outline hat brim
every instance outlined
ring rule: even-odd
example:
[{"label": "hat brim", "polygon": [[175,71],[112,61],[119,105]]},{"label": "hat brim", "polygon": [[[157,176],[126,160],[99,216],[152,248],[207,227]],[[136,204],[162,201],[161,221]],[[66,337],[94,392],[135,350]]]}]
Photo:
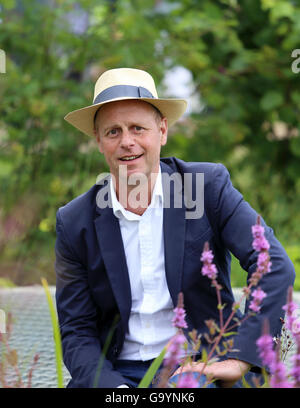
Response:
[{"label": "hat brim", "polygon": [[186,110],[187,106],[187,101],[183,99],[169,99],[147,98],[122,97],[92,105],[79,109],[73,111],[67,114],[64,118],[70,124],[84,133],[89,136],[94,137],[94,117],[96,112],[101,106],[105,104],[122,100],[139,100],[147,102],[154,106],[166,117],[168,121],[168,125],[171,126],[183,115]]}]

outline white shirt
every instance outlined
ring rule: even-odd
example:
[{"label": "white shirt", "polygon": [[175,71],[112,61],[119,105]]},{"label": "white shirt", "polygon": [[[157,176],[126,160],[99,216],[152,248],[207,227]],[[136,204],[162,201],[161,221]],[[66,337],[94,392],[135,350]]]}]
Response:
[{"label": "white shirt", "polygon": [[163,194],[160,167],[155,184],[150,205],[141,216],[126,210],[117,199],[111,178],[110,187],[114,215],[118,218],[125,252],[129,276],[132,300],[132,306],[129,321],[129,331],[126,335],[124,344],[119,359],[146,361],[157,357],[172,336],[177,332],[171,322],[174,315],[172,302],[166,280],[164,256],[163,221]]}]

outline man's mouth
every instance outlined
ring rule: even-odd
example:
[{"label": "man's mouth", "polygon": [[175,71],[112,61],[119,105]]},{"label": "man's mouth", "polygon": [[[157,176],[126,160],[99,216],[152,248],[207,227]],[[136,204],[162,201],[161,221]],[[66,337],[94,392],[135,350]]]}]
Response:
[{"label": "man's mouth", "polygon": [[122,161],[132,161],[142,156],[144,154],[139,154],[141,155],[137,155],[125,156],[119,159]]}]

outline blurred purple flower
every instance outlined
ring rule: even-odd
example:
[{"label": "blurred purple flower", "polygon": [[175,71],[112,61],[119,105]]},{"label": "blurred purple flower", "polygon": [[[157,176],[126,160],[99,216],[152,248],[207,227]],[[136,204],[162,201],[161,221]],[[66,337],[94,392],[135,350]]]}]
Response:
[{"label": "blurred purple flower", "polygon": [[271,271],[271,267],[272,263],[270,261],[269,253],[266,251],[264,251],[259,253],[258,258],[257,265],[259,272],[264,273],[268,273]]},{"label": "blurred purple flower", "polygon": [[216,266],[212,262],[214,257],[212,252],[209,248],[209,246],[208,242],[205,242],[204,248],[200,259],[203,264],[203,268],[202,266],[201,272],[203,276],[206,276],[212,280],[215,280],[218,272]]},{"label": "blurred purple flower", "polygon": [[[250,279],[251,286],[256,286],[264,274],[265,274],[271,271],[271,267],[272,263],[270,261],[270,256],[268,251],[270,247],[270,245],[264,235],[264,227],[260,223],[260,216],[258,215],[256,224],[252,226],[252,234],[254,239],[252,243],[254,250],[259,252],[257,262],[257,266],[256,270],[252,275]],[[257,311],[257,306],[254,301],[252,307]]]},{"label": "blurred purple flower", "polygon": [[170,340],[169,347],[168,345],[167,350],[164,361],[164,366],[166,367],[173,368],[180,364],[181,364],[183,358],[184,352],[183,347],[182,347],[186,341],[186,339],[184,335],[179,332]]},{"label": "blurred purple flower", "polygon": [[293,384],[288,381],[287,377],[286,368],[283,362],[277,359],[276,358],[276,362],[273,365],[271,373],[272,375],[270,380],[270,384],[272,388],[293,388]]},{"label": "blurred purple flower", "polygon": [[253,299],[250,303],[249,307],[252,311],[256,313],[260,312],[261,307],[260,307]]},{"label": "blurred purple flower", "polygon": [[270,247],[270,246],[264,235],[264,228],[260,223],[260,216],[257,217],[257,222],[256,224],[252,226],[252,234],[254,239],[252,244],[255,251],[268,251]]},{"label": "blurred purple flower", "polygon": [[253,248],[257,251],[265,251],[269,250],[270,246],[268,242],[265,237],[257,237],[259,238],[255,238],[253,242]]},{"label": "blurred purple flower", "polygon": [[298,318],[296,313],[298,308],[297,304],[293,300],[293,288],[291,285],[288,290],[288,294],[287,301],[286,305],[283,306],[283,310],[285,310],[286,314],[286,326],[291,332],[296,341],[297,345],[297,353],[292,358],[293,366],[290,372],[291,376],[295,379],[295,387],[300,388],[300,322]]},{"label": "blurred purple flower", "polygon": [[290,383],[287,378],[286,368],[283,362],[279,360],[278,353],[273,348],[273,340],[270,334],[265,333],[267,329],[265,325],[264,330],[264,334],[256,341],[259,351],[259,355],[261,359],[263,364],[269,369],[271,375],[270,384],[272,388],[292,388],[293,384]]},{"label": "blurred purple flower", "polygon": [[186,322],[185,319],[186,313],[184,307],[183,298],[183,294],[181,291],[178,296],[178,301],[177,306],[174,310],[175,315],[172,320],[172,325],[180,329],[182,328],[186,328],[188,327]]},{"label": "blurred purple flower", "polygon": [[288,292],[288,299],[286,305],[284,305],[282,309],[285,310],[286,314],[286,326],[292,333],[297,340],[298,338],[298,343],[300,340],[300,323],[297,317],[297,313],[296,312],[298,308],[297,304],[294,302],[292,298],[293,294],[293,290],[292,286],[290,286]]},{"label": "blurred purple flower", "polygon": [[174,326],[178,328],[186,328],[188,327],[186,322],[185,319],[186,312],[185,312],[184,308],[179,308],[177,307],[174,309],[175,315],[172,320],[173,327]]},{"label": "blurred purple flower", "polygon": [[250,309],[255,312],[259,312],[261,307],[260,306],[260,305],[262,301],[267,295],[262,289],[258,288],[252,292],[253,299],[250,304],[249,309]]},{"label": "blurred purple flower", "polygon": [[300,354],[298,351],[298,354],[294,355],[291,359],[293,363],[293,366],[291,370],[290,371],[291,376],[293,376],[296,382],[296,383],[300,385]]},{"label": "blurred purple flower", "polygon": [[297,305],[294,301],[290,301],[290,302],[283,306],[283,310],[287,311],[286,312],[286,325],[289,330],[293,332],[293,330],[295,326],[295,322],[297,321],[297,317],[295,311],[296,311],[298,306]]},{"label": "blurred purple flower", "polygon": [[252,226],[252,234],[254,238],[258,238],[264,236],[264,228],[260,223],[260,217],[258,217],[257,222],[256,224]]},{"label": "blurred purple flower", "polygon": [[273,341],[272,337],[268,334],[262,334],[264,335],[260,336],[256,342],[256,344],[258,347],[259,351],[259,355],[262,361],[263,365],[267,366],[268,367],[272,366],[276,358],[276,354],[274,350],[273,349]]},{"label": "blurred purple flower", "polygon": [[201,271],[203,276],[206,276],[211,279],[215,279],[217,275],[217,270],[215,265],[213,264],[207,264],[202,267],[202,271]]},{"label": "blurred purple flower", "polygon": [[205,250],[204,248],[204,252],[203,250],[200,260],[204,263],[212,263],[214,256],[212,252],[212,250],[207,249]]},{"label": "blurred purple flower", "polygon": [[267,296],[265,292],[260,288],[257,289],[252,292],[252,295],[254,299],[255,300],[259,302],[260,302]]},{"label": "blurred purple flower", "polygon": [[198,383],[196,379],[194,377],[193,373],[187,372],[180,376],[177,386],[177,388],[198,388]]}]

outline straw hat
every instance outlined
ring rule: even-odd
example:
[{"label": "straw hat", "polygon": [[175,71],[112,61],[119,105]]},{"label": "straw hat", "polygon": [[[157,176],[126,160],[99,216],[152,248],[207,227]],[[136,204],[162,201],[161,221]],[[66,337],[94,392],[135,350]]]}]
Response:
[{"label": "straw hat", "polygon": [[127,68],[119,68],[106,71],[99,77],[95,85],[94,92],[93,104],[89,106],[68,113],[64,118],[69,123],[84,133],[93,137],[94,123],[94,118],[97,111],[104,104],[117,101],[131,99],[136,99],[145,101],[155,106],[168,120],[169,127],[173,124],[182,116],[186,109],[188,103],[183,99],[160,99],[158,97],[154,81],[150,74],[142,70]]}]

